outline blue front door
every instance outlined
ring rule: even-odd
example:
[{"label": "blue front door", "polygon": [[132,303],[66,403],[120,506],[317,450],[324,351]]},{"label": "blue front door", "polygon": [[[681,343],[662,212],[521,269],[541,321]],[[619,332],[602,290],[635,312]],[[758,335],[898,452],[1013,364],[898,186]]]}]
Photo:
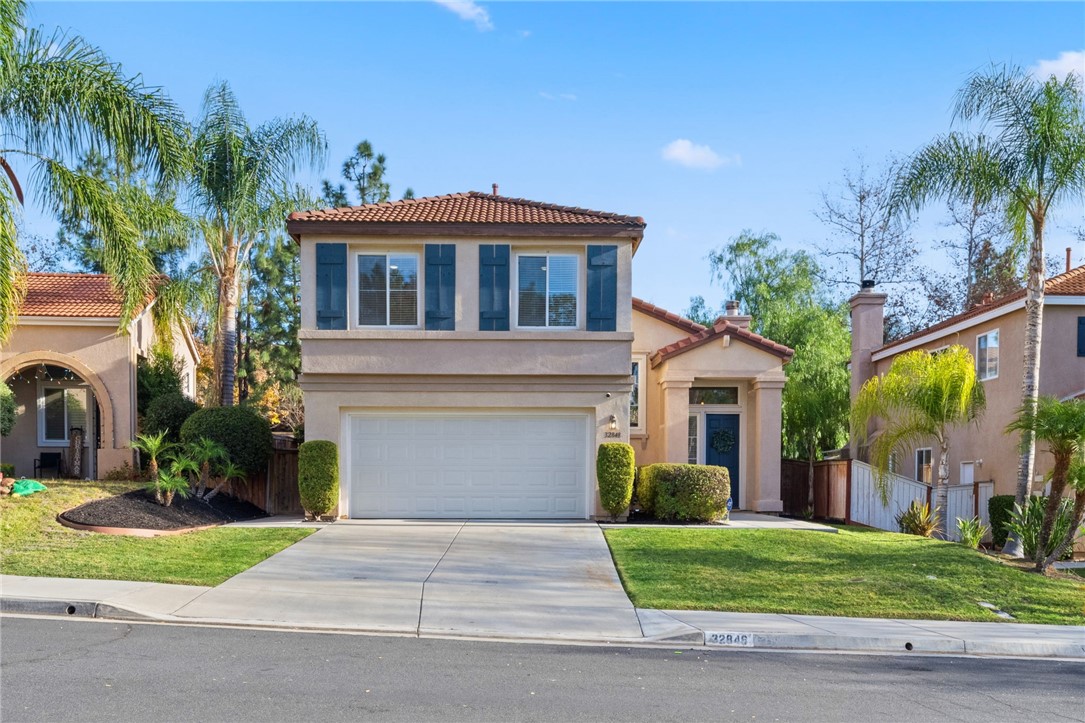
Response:
[{"label": "blue front door", "polygon": [[704,442],[706,464],[726,467],[729,473],[731,488],[731,498],[735,508],[739,508],[739,482],[740,478],[739,461],[740,429],[739,414],[706,414],[706,436]]}]

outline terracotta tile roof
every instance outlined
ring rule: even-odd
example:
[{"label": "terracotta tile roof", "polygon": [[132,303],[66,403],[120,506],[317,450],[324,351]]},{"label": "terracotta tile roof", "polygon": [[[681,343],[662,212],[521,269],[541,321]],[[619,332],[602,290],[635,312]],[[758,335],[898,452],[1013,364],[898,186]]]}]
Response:
[{"label": "terracotta tile roof", "polygon": [[27,292],[18,312],[22,316],[87,317],[106,318],[119,317],[121,313],[121,301],[113,288],[109,276],[101,274],[63,273],[28,273],[27,278]]},{"label": "terracotta tile roof", "polygon": [[683,330],[690,334],[697,334],[707,328],[700,324],[635,297],[631,300],[633,309],[638,311]]},{"label": "terracotta tile roof", "polygon": [[[668,359],[681,354],[729,334],[733,339],[750,345],[779,357],[786,362],[790,360],[794,353],[792,349],[730,322],[721,316],[710,329],[699,325],[700,331],[659,349],[650,358],[653,368]],[[683,320],[693,325],[689,320]],[[659,307],[653,307],[662,311]]]},{"label": "terracotta tile roof", "polygon": [[531,225],[588,225],[629,227],[643,230],[645,224],[643,218],[550,204],[471,191],[467,193],[460,193],[348,207],[294,212],[289,215],[288,224],[295,233],[293,226],[313,222],[373,223],[380,224],[508,224]]},{"label": "terracotta tile roof", "polygon": [[[979,316],[999,307],[1008,305],[1025,297],[1025,289],[1023,288],[994,300],[980,305],[921,330],[883,345],[876,352],[897,346]],[[1085,264],[1045,280],[1045,296],[1085,296]]]}]

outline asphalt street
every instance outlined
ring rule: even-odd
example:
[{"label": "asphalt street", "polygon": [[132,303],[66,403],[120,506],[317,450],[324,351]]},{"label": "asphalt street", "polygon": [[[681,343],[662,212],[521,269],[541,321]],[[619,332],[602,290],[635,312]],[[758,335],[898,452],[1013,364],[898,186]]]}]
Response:
[{"label": "asphalt street", "polygon": [[984,721],[1085,721],[1085,663],[1032,660],[840,655],[562,646],[119,623],[84,620],[4,617],[0,621],[0,718],[4,721],[91,721],[486,720],[649,720]]}]

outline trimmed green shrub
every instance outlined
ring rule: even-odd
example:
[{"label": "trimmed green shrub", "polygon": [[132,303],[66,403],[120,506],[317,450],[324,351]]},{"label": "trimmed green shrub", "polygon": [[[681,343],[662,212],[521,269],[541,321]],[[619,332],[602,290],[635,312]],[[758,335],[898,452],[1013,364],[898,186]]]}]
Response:
[{"label": "trimmed green shrub", "polygon": [[248,474],[254,474],[264,470],[272,451],[272,435],[269,423],[249,407],[230,406],[199,409],[186,420],[180,429],[180,441],[186,445],[204,438],[217,442],[226,448],[230,460]]},{"label": "trimmed green shrub", "polygon": [[0,380],[0,436],[9,436],[13,430],[16,418],[16,405],[13,392],[9,386]]},{"label": "trimmed green shrub", "polygon": [[597,454],[597,475],[601,504],[614,518],[628,510],[632,496],[635,473],[634,450],[629,444],[617,442],[600,444]]},{"label": "trimmed green shrub", "polygon": [[147,407],[147,411],[143,421],[143,434],[151,434],[166,433],[166,441],[173,443],[180,442],[180,431],[185,421],[199,409],[199,404],[180,393],[171,392],[154,398]]},{"label": "trimmed green shrub", "polygon": [[676,464],[656,464],[641,469],[642,480],[647,476],[647,491],[651,501],[651,509],[657,519],[699,522],[714,521],[722,518],[727,513],[727,502],[730,496],[729,471],[723,467],[704,465]]},{"label": "trimmed green shrub", "polygon": [[993,495],[988,502],[989,521],[994,545],[1000,548],[1005,545],[1008,533],[1008,526],[1014,509],[1015,495]]},{"label": "trimmed green shrub", "polygon": [[298,480],[300,497],[303,509],[312,516],[318,517],[329,514],[338,503],[339,491],[339,474],[337,445],[333,442],[325,440],[312,440],[300,444],[298,459]]},{"label": "trimmed green shrub", "polygon": [[168,350],[156,349],[146,358],[140,358],[137,365],[137,411],[139,415],[145,415],[151,402],[156,398],[166,394],[182,392],[182,363],[173,357]]}]

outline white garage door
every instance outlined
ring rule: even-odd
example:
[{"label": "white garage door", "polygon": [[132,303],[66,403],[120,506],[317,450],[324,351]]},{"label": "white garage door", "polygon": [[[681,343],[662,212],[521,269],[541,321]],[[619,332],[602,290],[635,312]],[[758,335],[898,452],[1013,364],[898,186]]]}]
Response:
[{"label": "white garage door", "polygon": [[347,415],[350,443],[349,468],[349,512],[351,517],[454,518],[586,518],[588,467],[588,415],[529,415],[461,413],[405,415]]}]

